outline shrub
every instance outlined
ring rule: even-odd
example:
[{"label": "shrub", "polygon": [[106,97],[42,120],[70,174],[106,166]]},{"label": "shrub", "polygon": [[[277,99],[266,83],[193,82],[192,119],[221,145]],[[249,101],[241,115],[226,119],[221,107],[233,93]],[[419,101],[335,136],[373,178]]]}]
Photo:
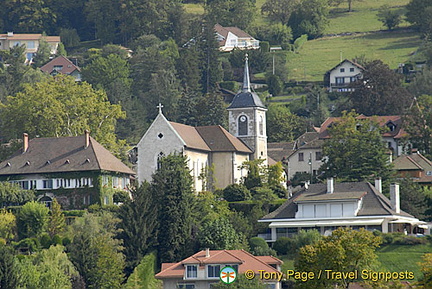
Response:
[{"label": "shrub", "polygon": [[254,200],[260,200],[264,201],[269,202],[276,200],[278,197],[274,194],[272,189],[261,187],[258,187],[251,189],[252,196]]},{"label": "shrub", "polygon": [[233,184],[228,186],[223,190],[223,195],[224,199],[230,202],[240,201],[249,200],[251,199],[251,194],[250,192],[245,186],[237,184]]},{"label": "shrub", "polygon": [[47,233],[43,233],[45,234],[42,234],[39,240],[40,240],[41,247],[44,249],[48,249],[51,246],[52,242],[51,238]]},{"label": "shrub", "polygon": [[291,248],[294,246],[294,242],[292,238],[286,237],[281,237],[277,239],[273,245],[273,249],[277,252],[278,255],[287,255]]},{"label": "shrub", "polygon": [[251,251],[254,255],[261,256],[269,255],[276,256],[276,251],[270,248],[264,239],[259,237],[252,237],[251,239],[250,237],[249,243],[251,250]]}]

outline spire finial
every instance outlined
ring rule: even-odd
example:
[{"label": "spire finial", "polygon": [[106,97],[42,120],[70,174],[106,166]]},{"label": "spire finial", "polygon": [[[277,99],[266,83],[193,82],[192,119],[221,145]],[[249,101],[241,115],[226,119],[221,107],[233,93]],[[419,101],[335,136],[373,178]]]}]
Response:
[{"label": "spire finial", "polygon": [[159,110],[159,114],[162,114],[162,110],[163,106],[160,102],[157,107]]},{"label": "spire finial", "polygon": [[244,76],[242,91],[243,92],[251,92],[250,87],[250,79],[249,75],[248,60],[248,55],[246,52],[245,59]]}]

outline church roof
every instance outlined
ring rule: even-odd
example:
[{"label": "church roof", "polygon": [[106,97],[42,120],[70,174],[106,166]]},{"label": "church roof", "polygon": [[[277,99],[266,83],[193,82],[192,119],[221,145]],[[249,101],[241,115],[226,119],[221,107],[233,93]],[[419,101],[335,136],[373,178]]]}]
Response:
[{"label": "church roof", "polygon": [[256,93],[251,91],[250,86],[250,81],[247,55],[246,54],[244,73],[243,85],[242,89],[234,98],[228,109],[239,108],[253,107],[257,107],[266,108],[259,97]]},{"label": "church roof", "polygon": [[170,122],[171,125],[183,140],[188,148],[215,152],[239,152],[252,153],[252,151],[240,140],[231,134],[222,127],[218,125],[214,126],[210,126],[194,127],[174,122]]}]

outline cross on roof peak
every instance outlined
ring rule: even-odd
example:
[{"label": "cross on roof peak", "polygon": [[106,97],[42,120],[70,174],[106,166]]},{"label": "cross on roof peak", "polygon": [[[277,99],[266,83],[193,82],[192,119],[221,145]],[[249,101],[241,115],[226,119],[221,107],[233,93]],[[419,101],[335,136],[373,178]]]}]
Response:
[{"label": "cross on roof peak", "polygon": [[159,114],[162,114],[162,110],[163,106],[160,102],[157,107],[159,110]]}]

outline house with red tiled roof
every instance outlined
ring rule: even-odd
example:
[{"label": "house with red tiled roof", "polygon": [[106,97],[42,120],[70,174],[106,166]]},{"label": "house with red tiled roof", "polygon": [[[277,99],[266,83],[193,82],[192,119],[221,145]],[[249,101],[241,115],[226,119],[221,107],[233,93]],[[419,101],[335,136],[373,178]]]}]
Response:
[{"label": "house with red tiled roof", "polygon": [[[270,276],[281,276],[281,269],[282,261],[272,256],[255,256],[243,250],[211,250],[207,249],[199,252],[177,263],[163,263],[161,271],[155,277],[163,281],[163,289],[175,289],[179,288],[190,289],[210,289],[212,284],[220,282],[219,278],[220,272],[224,267],[229,266],[233,268],[238,274],[242,274],[251,269],[255,274],[256,278],[259,278],[261,272],[266,272]],[[271,289],[280,289],[281,285],[280,280],[273,278],[263,280]]]},{"label": "house with red tiled roof", "polygon": [[362,78],[365,68],[359,64],[351,60],[345,59],[337,65],[331,69],[326,72],[324,76],[324,84],[330,92],[349,92],[355,90],[351,85],[356,81]]},{"label": "house with red tiled roof", "polygon": [[75,65],[72,61],[63,56],[60,56],[55,58],[46,64],[41,67],[40,70],[53,76],[57,75],[58,74],[64,74],[69,75],[75,78],[76,81],[81,81],[81,71],[79,67]]},{"label": "house with red tiled roof", "polygon": [[244,31],[237,27],[224,27],[217,23],[214,27],[216,34],[217,40],[219,44],[219,50],[224,51],[231,51],[235,48],[244,49],[259,49],[259,41]]},{"label": "house with red tiled roof", "polygon": [[19,45],[17,46],[25,45],[26,49],[25,52],[27,61],[31,62],[33,58],[39,47],[39,42],[40,44],[41,39],[45,39],[49,45],[51,49],[51,54],[53,55],[57,53],[57,49],[60,42],[60,36],[45,36],[41,34],[18,34],[11,32],[6,33],[8,34],[0,34],[0,50],[8,50],[13,47]]},{"label": "house with red tiled roof", "polygon": [[274,242],[281,237],[292,237],[302,230],[317,229],[322,235],[328,235],[339,227],[349,227],[353,229],[363,228],[370,231],[378,230],[384,233],[393,232],[404,232],[408,234],[425,233],[429,234],[429,228],[426,223],[403,211],[400,207],[400,199],[399,184],[391,184],[390,189],[390,199],[383,195],[381,179],[376,179],[374,186],[368,182],[357,182],[335,183],[333,178],[329,178],[326,184],[322,183],[307,185],[301,190],[295,193],[282,205],[276,210],[261,218],[258,222],[269,223],[269,228],[267,234],[259,234],[269,242]]},{"label": "house with red tiled roof", "polygon": [[162,106],[159,104],[159,113],[140,141],[137,146],[137,169],[139,182],[151,181],[153,173],[157,170],[160,158],[175,153],[180,153],[187,157],[188,166],[194,181],[194,187],[196,191],[208,190],[212,188],[224,188],[231,184],[240,183],[247,173],[246,169],[242,168],[243,162],[254,159],[263,159],[266,166],[268,164],[266,126],[266,108],[256,93],[252,92],[250,86],[248,65],[246,60],[243,88],[234,98],[227,110],[229,115],[229,131],[219,125],[195,127],[168,121],[162,113]]},{"label": "house with red tiled roof", "polygon": [[57,137],[29,139],[26,133],[23,137],[23,147],[9,158],[0,163],[0,180],[16,183],[24,189],[35,190],[38,201],[46,203],[49,207],[54,197],[61,204],[63,209],[77,209],[84,208],[92,204],[113,204],[113,195],[118,191],[128,191],[131,180],[136,173],[124,164],[94,139],[90,135],[87,130],[84,135],[72,137]]},{"label": "house with red tiled roof", "polygon": [[432,162],[424,156],[419,152],[414,150],[412,154],[408,155],[402,155],[397,158],[393,162],[393,169],[397,171],[398,176],[405,178],[411,178],[413,181],[422,185],[432,186]]}]

